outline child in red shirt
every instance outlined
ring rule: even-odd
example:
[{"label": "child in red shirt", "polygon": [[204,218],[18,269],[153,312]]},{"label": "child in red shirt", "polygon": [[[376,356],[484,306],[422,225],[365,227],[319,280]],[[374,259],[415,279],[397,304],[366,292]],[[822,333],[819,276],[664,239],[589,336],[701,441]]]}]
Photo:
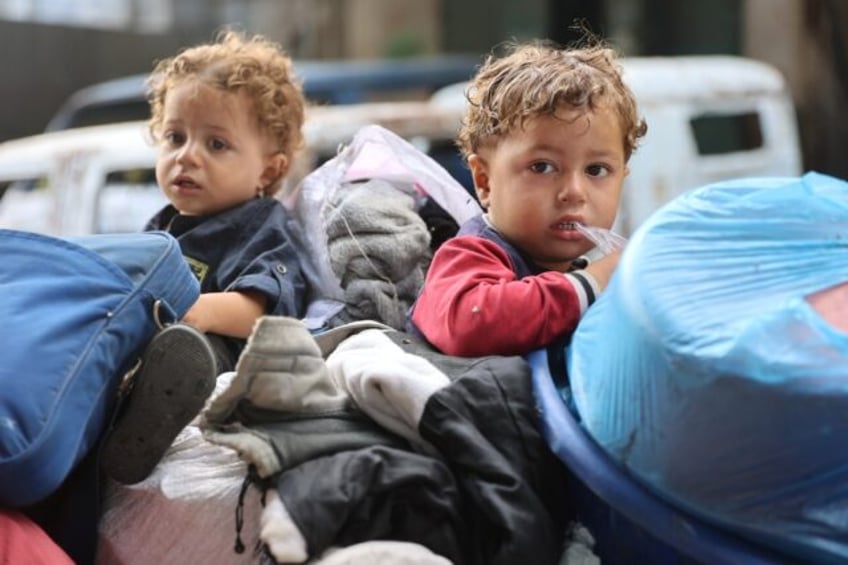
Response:
[{"label": "child in red shirt", "polygon": [[582,227],[610,229],[615,218],[630,156],[647,127],[637,112],[634,96],[624,83],[613,51],[601,45],[567,50],[536,42],[513,46],[509,54],[501,58],[490,56],[475,76],[467,93],[468,107],[457,141],[471,169],[476,193],[486,212],[463,225],[456,237],[444,243],[434,255],[424,286],[410,314],[410,328],[446,354],[464,356],[523,354],[573,332],[583,313],[607,284],[619,260],[618,250],[590,262],[593,246]]}]

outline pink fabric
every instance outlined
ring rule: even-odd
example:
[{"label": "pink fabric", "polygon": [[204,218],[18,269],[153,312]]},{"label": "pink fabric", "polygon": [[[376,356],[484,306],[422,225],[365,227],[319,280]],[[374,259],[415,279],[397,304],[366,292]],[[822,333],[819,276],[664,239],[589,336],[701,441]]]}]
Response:
[{"label": "pink fabric", "polygon": [[848,283],[841,284],[821,291],[807,297],[807,299],[813,307],[822,317],[826,321],[835,328],[839,330],[848,332]]},{"label": "pink fabric", "polygon": [[0,564],[55,565],[73,565],[73,561],[66,554],[38,525],[22,514],[4,509],[0,514]]}]

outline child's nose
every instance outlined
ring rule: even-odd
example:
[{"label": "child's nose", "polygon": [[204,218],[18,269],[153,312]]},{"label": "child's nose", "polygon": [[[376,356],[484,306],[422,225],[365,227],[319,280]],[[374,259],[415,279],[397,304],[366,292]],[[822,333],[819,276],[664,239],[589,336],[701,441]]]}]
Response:
[{"label": "child's nose", "polygon": [[558,199],[563,202],[582,201],[585,197],[586,193],[585,186],[585,179],[579,174],[565,176],[558,192]]},{"label": "child's nose", "polygon": [[196,144],[186,141],[180,149],[177,155],[177,162],[181,164],[188,164],[196,162]]}]

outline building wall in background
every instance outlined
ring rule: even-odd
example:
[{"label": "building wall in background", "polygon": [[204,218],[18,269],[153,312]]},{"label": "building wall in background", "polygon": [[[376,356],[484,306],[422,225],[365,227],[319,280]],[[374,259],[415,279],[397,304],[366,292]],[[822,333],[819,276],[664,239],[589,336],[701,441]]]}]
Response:
[{"label": "building wall in background", "polygon": [[8,139],[39,132],[44,128],[49,118],[72,91],[92,83],[122,75],[149,71],[154,61],[197,39],[186,33],[162,35],[134,34],[74,27],[67,27],[0,21],[0,35],[4,47],[0,51],[0,68],[4,68],[0,96],[0,139]]},{"label": "building wall in background", "polygon": [[843,0],[747,0],[745,8],[744,51],[746,55],[769,62],[781,70],[788,80],[797,107],[805,167],[848,179],[848,161],[845,157],[845,149],[848,145],[848,4]]},{"label": "building wall in background", "polygon": [[844,148],[848,146],[848,3],[844,0],[686,0],[606,0],[605,22],[608,36],[626,55],[662,55],[723,53],[744,55],[772,64],[785,75],[796,105],[804,167],[848,179],[848,161],[844,157]]},{"label": "building wall in background", "polygon": [[[441,0],[284,0],[228,0],[218,19],[222,21],[241,21],[247,29],[278,39],[296,58],[327,59],[349,58],[360,59],[433,54],[443,51]],[[195,7],[199,6],[198,0],[181,0],[192,1]]]},{"label": "building wall in background", "polygon": [[[842,156],[848,140],[848,2],[844,0],[583,0],[116,0],[127,4],[130,31],[28,23],[27,6],[48,5],[42,2],[19,0],[15,21],[0,21],[0,37],[4,37],[0,60],[5,73],[0,102],[8,110],[0,114],[0,140],[40,132],[51,115],[71,92],[88,84],[128,74],[148,71],[156,59],[173,54],[179,48],[212,38],[216,30],[227,21],[279,41],[296,58],[366,58],[442,52],[484,54],[510,39],[546,37],[565,43],[580,37],[571,25],[582,19],[590,30],[610,40],[625,55],[701,53],[740,53],[775,64],[787,77],[797,104],[806,167],[848,178],[848,161]],[[151,5],[162,11],[162,17],[150,18]],[[163,22],[171,22],[171,27],[163,31]]]},{"label": "building wall in background", "polygon": [[526,39],[545,36],[550,22],[551,8],[557,0],[442,0],[444,49],[447,51],[479,54],[488,53],[504,42],[513,39]]},{"label": "building wall in background", "polygon": [[344,56],[354,58],[369,58],[398,57],[420,55],[431,55],[442,51],[441,0],[361,0],[349,4],[346,18],[343,22],[345,30]]},{"label": "building wall in background", "polygon": [[[129,29],[125,31],[111,29],[114,18],[97,27],[48,23],[52,17],[40,17],[25,1],[21,0],[22,9],[0,15],[12,19],[0,20],[0,35],[3,39],[0,61],[5,76],[0,91],[0,104],[14,110],[0,113],[0,141],[41,132],[50,117],[73,91],[93,83],[130,74],[149,72],[155,60],[171,55],[183,47],[212,39],[222,25],[229,23],[253,33],[260,33],[281,43],[294,58],[306,59],[372,58],[437,53],[443,50],[441,0],[123,0],[129,10],[125,18]],[[164,31],[136,12],[149,4],[167,8],[167,20],[171,25]]]},{"label": "building wall in background", "polygon": [[745,0],[688,0],[684,2],[677,0],[641,0],[642,8],[639,13],[639,50],[641,54],[652,55],[740,53],[742,40],[741,31],[741,11]]}]

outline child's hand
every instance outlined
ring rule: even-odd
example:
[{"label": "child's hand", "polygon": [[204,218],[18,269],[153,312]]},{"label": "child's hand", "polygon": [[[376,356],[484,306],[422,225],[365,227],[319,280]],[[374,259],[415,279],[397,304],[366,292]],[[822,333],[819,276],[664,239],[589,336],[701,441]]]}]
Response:
[{"label": "child's hand", "polygon": [[196,329],[202,332],[207,332],[212,324],[210,318],[211,311],[212,309],[208,307],[208,303],[204,295],[201,295],[191,308],[186,312],[181,321],[192,326]]},{"label": "child's hand", "polygon": [[202,294],[181,320],[186,323],[205,333],[214,333],[234,337],[245,338],[249,336],[256,321],[264,312],[266,300],[263,295],[253,292],[219,292]]},{"label": "child's hand", "polygon": [[589,264],[584,270],[592,275],[602,291],[606,287],[613,273],[618,264],[621,253],[620,249],[611,252],[603,257]]}]

